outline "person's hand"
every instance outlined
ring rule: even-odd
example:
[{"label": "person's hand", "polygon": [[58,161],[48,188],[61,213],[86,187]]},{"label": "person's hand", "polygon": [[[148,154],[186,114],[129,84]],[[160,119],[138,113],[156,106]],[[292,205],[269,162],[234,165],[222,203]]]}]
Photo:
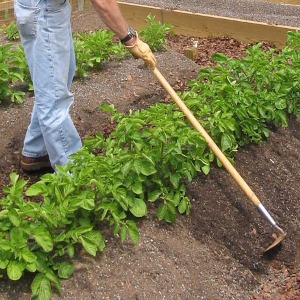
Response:
[{"label": "person's hand", "polygon": [[133,56],[135,58],[139,58],[143,59],[148,66],[149,67],[153,69],[155,68],[156,64],[156,59],[150,48],[148,44],[144,42],[139,39],[138,35],[137,34],[135,43],[132,45],[124,45]]}]

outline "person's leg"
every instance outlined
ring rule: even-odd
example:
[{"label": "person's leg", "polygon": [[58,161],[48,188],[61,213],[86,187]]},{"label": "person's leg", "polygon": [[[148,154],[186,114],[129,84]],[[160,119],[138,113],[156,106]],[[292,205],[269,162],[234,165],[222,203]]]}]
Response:
[{"label": "person's leg", "polygon": [[[81,147],[81,140],[69,115],[69,109],[73,102],[73,96],[69,89],[75,72],[75,61],[71,29],[70,24],[70,6],[68,2],[64,0],[16,0],[16,5],[32,12],[34,11],[34,21],[30,23],[34,29],[29,30],[29,34],[24,29],[25,25],[20,24],[20,16],[17,20],[31,73],[34,86],[35,96],[35,101],[31,121],[27,131],[24,143],[23,154],[28,157],[40,157],[48,153],[52,166],[66,164],[69,156]],[[30,3],[31,6],[24,6],[25,2]]]},{"label": "person's leg", "polygon": [[[14,0],[14,9],[16,20],[18,27],[20,36],[25,53],[28,65],[32,79],[32,74],[34,70],[35,58],[35,49],[37,33],[37,22],[40,15],[40,9],[39,4],[42,0]],[[33,149],[27,153],[27,156],[33,158],[42,157],[47,155],[47,151],[44,142],[38,119],[36,112],[35,106],[34,104],[33,108],[30,125],[29,125],[25,139],[26,143],[31,144]]]}]

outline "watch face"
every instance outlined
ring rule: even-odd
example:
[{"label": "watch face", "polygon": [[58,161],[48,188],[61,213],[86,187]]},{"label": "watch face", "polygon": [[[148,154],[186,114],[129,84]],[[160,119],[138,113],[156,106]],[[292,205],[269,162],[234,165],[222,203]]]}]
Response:
[{"label": "watch face", "polygon": [[136,31],[132,28],[130,27],[128,33],[128,35],[132,36],[131,37],[136,35]]}]

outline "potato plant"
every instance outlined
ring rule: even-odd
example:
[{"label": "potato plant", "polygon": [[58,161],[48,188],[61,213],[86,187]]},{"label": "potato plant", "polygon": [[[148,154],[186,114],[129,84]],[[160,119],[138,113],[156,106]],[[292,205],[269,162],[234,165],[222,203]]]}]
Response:
[{"label": "potato plant", "polygon": [[158,21],[155,20],[155,16],[151,14],[149,14],[146,19],[147,26],[141,28],[140,33],[141,38],[146,42],[147,42],[150,47],[152,51],[158,51],[165,50],[168,48],[167,41],[167,35],[169,34],[173,34],[172,25],[168,23],[162,23]]},{"label": "potato plant", "polygon": [[99,30],[95,32],[83,33],[74,33],[74,46],[76,58],[76,78],[84,78],[88,76],[89,72],[93,69],[97,69],[102,65],[104,61],[114,58],[123,58],[126,52],[123,46],[119,43],[113,42],[113,32],[108,30]]},{"label": "potato plant", "polygon": [[4,45],[0,45],[0,104],[3,99],[10,99],[11,102],[22,103],[25,93],[15,88],[16,85],[24,82],[27,74],[24,53],[21,47],[15,47],[9,43]]}]

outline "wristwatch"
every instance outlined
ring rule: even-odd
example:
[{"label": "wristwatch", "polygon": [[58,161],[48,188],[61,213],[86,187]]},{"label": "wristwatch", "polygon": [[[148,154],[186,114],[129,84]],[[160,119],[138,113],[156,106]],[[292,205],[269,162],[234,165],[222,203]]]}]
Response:
[{"label": "wristwatch", "polygon": [[122,44],[124,44],[129,41],[132,37],[136,37],[137,35],[136,30],[135,30],[131,27],[129,27],[128,30],[127,34],[124,38],[120,40]]}]

